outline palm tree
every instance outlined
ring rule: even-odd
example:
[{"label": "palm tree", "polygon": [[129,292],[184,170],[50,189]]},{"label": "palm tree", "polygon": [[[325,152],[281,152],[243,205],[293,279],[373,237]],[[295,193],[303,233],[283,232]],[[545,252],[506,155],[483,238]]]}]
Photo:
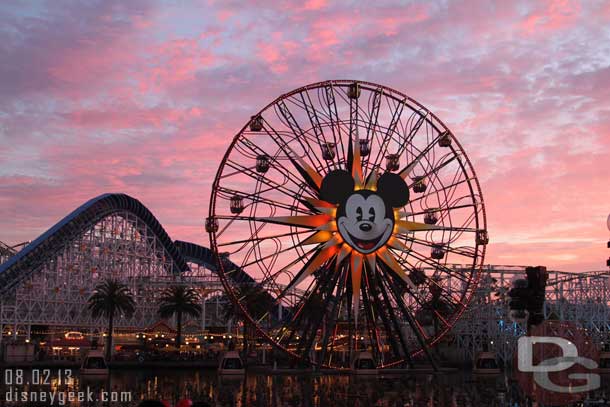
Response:
[{"label": "palm tree", "polygon": [[111,355],[113,330],[115,317],[119,317],[123,315],[130,317],[135,312],[135,303],[133,295],[127,286],[117,280],[109,279],[100,283],[96,286],[92,295],[88,300],[88,308],[91,312],[93,318],[103,317],[108,319],[108,331],[106,347],[106,359],[110,361]]},{"label": "palm tree", "polygon": [[[247,313],[255,319],[259,319],[263,317],[268,310],[272,308],[273,298],[260,285],[246,284],[242,284],[236,288],[236,295],[246,310]],[[225,320],[233,319],[242,320],[243,326],[244,353],[247,354],[249,346],[247,333],[250,327],[249,322],[242,312],[240,308],[235,305],[230,299],[226,298],[225,306],[223,312],[223,316]]]},{"label": "palm tree", "polygon": [[323,338],[326,331],[326,315],[327,313],[325,307],[326,305],[325,300],[322,294],[318,292],[311,292],[308,297],[302,300],[303,307],[301,313],[303,316],[303,320],[308,324],[316,324],[318,320],[322,317],[321,330],[322,328],[322,336]]},{"label": "palm tree", "polygon": [[158,312],[161,318],[170,318],[176,314],[176,319],[177,333],[175,342],[177,347],[180,348],[181,343],[182,323],[183,315],[188,315],[195,318],[200,317],[202,310],[199,294],[193,288],[178,285],[169,287],[163,291],[159,300],[159,308]]}]

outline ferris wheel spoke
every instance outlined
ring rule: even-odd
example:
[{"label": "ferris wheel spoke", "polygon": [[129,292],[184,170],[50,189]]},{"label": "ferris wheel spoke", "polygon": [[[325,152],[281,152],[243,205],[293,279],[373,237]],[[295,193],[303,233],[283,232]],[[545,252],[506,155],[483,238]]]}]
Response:
[{"label": "ferris wheel spoke", "polygon": [[[467,257],[471,259],[475,257],[477,254],[474,248],[458,247],[453,247],[449,245],[443,245],[443,250],[460,256]],[[430,248],[434,248],[435,243],[427,240],[419,239],[411,235],[407,235],[406,239],[410,241]]]},{"label": "ferris wheel spoke", "polygon": [[[282,267],[278,267],[278,271],[271,273],[261,281],[265,283],[270,283],[275,280],[278,276],[287,272],[290,268],[299,263],[304,262],[303,259],[312,258],[320,251],[320,247],[316,247],[306,252],[304,252],[303,256],[299,257]],[[296,284],[296,279],[301,276],[295,275],[292,279],[277,296],[277,300],[284,298],[284,296],[292,290]],[[300,270],[304,270],[309,262],[305,261],[305,266]]]},{"label": "ferris wheel spoke", "polygon": [[[412,199],[410,201],[411,204],[425,200],[435,195],[439,195],[441,193],[446,192],[459,186],[465,183],[469,183],[475,180],[473,178],[467,178],[457,181],[449,185],[444,186],[440,188],[433,188],[427,193]],[[447,209],[452,209],[451,207],[447,207]],[[470,204],[471,206],[474,204]]]},{"label": "ferris wheel spoke", "polygon": [[[344,143],[341,141],[343,140],[341,126],[342,128],[343,121],[341,121],[339,117],[335,95],[335,88],[332,82],[329,86],[325,87],[326,95],[327,105],[329,109],[329,116],[331,120],[331,127],[335,141],[336,145],[341,146],[341,151],[342,157],[346,157],[346,153]],[[335,129],[335,124],[336,126],[336,132]]]},{"label": "ferris wheel spoke", "polygon": [[[333,299],[332,292],[328,295],[332,302],[332,308],[330,312],[326,317],[326,324],[324,330],[323,329],[324,334],[322,339],[322,343],[320,361],[324,363],[326,356],[326,351],[329,339],[330,334],[336,332],[336,326],[340,300],[343,291],[343,287],[346,279],[340,276],[338,280],[338,284],[336,294]],[[339,268],[341,269],[341,274],[347,276],[347,274],[343,268]]]},{"label": "ferris wheel spoke", "polygon": [[268,193],[272,193],[276,190],[272,188],[265,189],[260,189],[256,195],[250,199],[255,203],[263,203],[272,206],[304,214],[315,214],[319,212],[316,208],[309,204],[308,200],[299,200],[298,202],[302,204],[303,208],[293,203],[289,204],[285,204],[281,202],[267,198],[261,198],[261,195]]},{"label": "ferris wheel spoke", "polygon": [[467,227],[448,226],[436,225],[430,225],[423,223],[399,220],[395,222],[398,227],[397,236],[410,236],[411,233],[416,232],[431,232],[435,231],[456,232],[467,232],[476,233],[478,229]]},{"label": "ferris wheel spoke", "polygon": [[272,235],[258,237],[256,233],[251,234],[250,238],[237,240],[235,241],[230,241],[217,244],[220,247],[235,245],[239,244],[250,243],[254,241],[261,241],[278,238],[285,237],[290,237],[295,235],[312,233],[309,231],[294,231],[290,232]]},{"label": "ferris wheel spoke", "polygon": [[[377,288],[381,287],[374,276],[375,272],[366,267],[365,271],[370,282],[368,286],[371,294],[370,297],[373,301],[374,309],[380,317],[386,333],[386,337],[394,354],[398,359],[402,359],[401,356],[400,346],[396,340],[396,337],[394,333],[395,328],[392,324],[390,320],[391,317],[387,314],[388,308],[382,304],[382,300],[378,291]],[[408,361],[409,365],[412,365],[409,352],[407,352],[405,357]]]},{"label": "ferris wheel spoke", "polygon": [[402,355],[398,353],[399,358],[410,359],[410,351],[408,347],[407,341],[400,326],[399,321],[395,313],[395,309],[391,303],[389,295],[384,283],[383,279],[379,272],[379,268],[372,273],[375,275],[376,282],[381,288],[381,292],[383,300],[385,306],[388,311],[389,317],[393,327],[398,337],[402,350]]},{"label": "ferris wheel spoke", "polygon": [[[327,141],[323,131],[323,122],[320,121],[320,117],[323,116],[322,112],[316,109],[309,96],[307,90],[299,93],[300,99],[295,94],[286,99],[292,106],[306,111],[311,127],[309,129],[300,127],[302,132],[301,137],[304,137],[304,141],[315,143],[314,145],[318,146],[323,142]],[[310,130],[313,130],[314,137],[310,137]],[[308,103],[305,99],[305,95],[310,102]],[[295,123],[299,123],[296,120],[295,118]],[[287,105],[285,109],[288,109]]]},{"label": "ferris wheel spoke", "polygon": [[447,289],[444,285],[439,283],[439,282],[432,278],[428,277],[428,279],[432,285],[438,287],[441,291],[440,297],[448,301],[449,305],[455,307],[465,308],[467,306],[460,299],[455,297],[451,291]]},{"label": "ferris wheel spoke", "polygon": [[368,287],[369,283],[367,273],[364,273],[364,283],[361,289],[367,324],[369,338],[373,352],[378,364],[383,362],[382,354],[384,353],[381,345],[381,339],[379,336],[379,330],[377,324],[377,320],[371,300],[369,295],[370,291]]},{"label": "ferris wheel spoke", "polygon": [[[315,135],[319,146],[328,146],[330,149],[329,142],[326,138],[319,120],[317,111],[314,106],[312,102],[309,94],[307,90],[300,93],[302,103],[303,103],[302,107],[305,108],[306,112]],[[334,156],[332,159],[333,164],[338,167],[339,163],[339,157],[337,154],[333,154]],[[337,140],[333,135],[333,140],[332,142],[334,146],[337,146]],[[304,99],[306,95],[308,102]],[[328,165],[330,169],[330,161]]]},{"label": "ferris wheel spoke", "polygon": [[397,227],[396,236],[410,236],[411,233],[416,232],[431,232],[436,231],[459,232],[469,232],[476,233],[477,229],[465,227],[434,225],[424,223],[408,221],[404,220],[397,220],[395,223]]},{"label": "ferris wheel spoke", "polygon": [[[422,211],[403,213],[401,213],[401,217],[423,215],[430,212],[435,213],[441,213],[449,211],[469,208],[477,206],[474,204],[464,204],[462,205],[454,205],[441,207],[431,208],[427,208]],[[410,201],[411,204],[414,201]],[[439,221],[443,219],[442,217]]]},{"label": "ferris wheel spoke", "polygon": [[[457,241],[462,238],[464,233],[471,233],[469,232],[478,233],[482,231],[475,228],[468,228],[467,226],[477,222],[473,215],[469,215],[466,219],[463,220],[461,228],[464,229],[469,229],[467,230],[461,230],[456,233],[452,236],[450,236],[449,243],[453,243]],[[474,253],[478,253],[477,248],[473,246],[472,250]]]},{"label": "ferris wheel spoke", "polygon": [[433,312],[436,318],[441,321],[441,322],[445,327],[446,328],[451,328],[452,325],[436,310],[433,310]]},{"label": "ferris wheel spoke", "polygon": [[417,120],[413,126],[409,130],[403,144],[402,144],[401,148],[398,153],[401,154],[403,153],[418,133],[421,127],[425,123],[427,123],[426,118],[427,120],[430,111],[424,110],[422,115],[422,110],[414,111],[413,115],[417,117]]},{"label": "ferris wheel spoke", "polygon": [[227,166],[236,170],[241,174],[245,175],[251,178],[257,182],[259,182],[273,189],[273,190],[281,193],[285,196],[291,199],[295,198],[295,193],[284,186],[266,177],[263,177],[258,173],[254,171],[250,168],[242,166],[240,164],[227,160]]},{"label": "ferris wheel spoke", "polygon": [[[416,111],[411,115],[417,115],[418,118],[416,123],[410,129],[404,139],[397,142],[398,146],[396,153],[398,156],[402,156],[405,152],[412,141],[419,131],[424,122],[425,124],[428,113],[426,110],[424,115],[420,111]],[[412,161],[412,166],[410,163],[407,167],[414,168],[422,157],[426,154],[424,153],[420,158]],[[430,147],[427,151],[433,148],[434,144],[433,142],[428,146]],[[412,170],[409,168],[406,175]],[[405,178],[405,176],[402,177]]]},{"label": "ferris wheel spoke", "polygon": [[[405,179],[410,175],[417,165],[419,165],[422,159],[427,156],[428,153],[433,149],[437,142],[441,138],[438,136],[430,143],[413,158],[406,167],[399,171],[399,175],[404,179]],[[414,131],[413,136],[415,135],[421,126],[420,126],[413,130]]]},{"label": "ferris wheel spoke", "polygon": [[448,252],[464,257],[470,258],[471,259],[477,256],[477,252],[476,252],[475,248],[466,246],[456,247],[448,246],[447,249]]},{"label": "ferris wheel spoke", "polygon": [[[415,302],[421,306],[423,306],[424,302],[422,298],[422,293],[417,292],[417,286],[413,287],[408,284],[405,284],[405,281],[401,279],[395,274],[387,273],[388,277],[394,282],[405,291],[408,291],[411,296],[415,301]],[[410,264],[407,268],[414,268]]]},{"label": "ferris wheel spoke", "polygon": [[[279,201],[264,197],[265,192],[275,191],[271,188],[258,190],[256,194],[247,194],[241,191],[236,190],[232,188],[224,187],[218,187],[219,192],[226,193],[227,198],[224,199],[229,199],[234,196],[238,196],[249,200],[254,204],[262,203],[271,206],[288,210],[293,211],[299,212],[305,214],[315,214],[308,206],[307,210],[304,209],[292,204],[287,204]],[[245,206],[242,210],[246,208]]]},{"label": "ferris wheel spoke", "polygon": [[298,245],[298,243],[293,245],[292,245],[285,249],[280,250],[265,256],[260,257],[250,262],[241,265],[242,268],[245,268],[251,266],[255,264],[271,258],[275,258],[280,254],[288,252],[295,249]]},{"label": "ferris wheel spoke", "polygon": [[[304,309],[304,305],[308,300],[310,296],[317,292],[322,279],[312,279],[308,287],[304,290],[299,297],[299,300],[292,305],[293,312],[290,319],[283,328],[286,328],[282,334],[283,335],[287,334],[290,330],[290,335],[289,342],[295,334],[299,334],[297,324],[299,320],[303,318],[305,314]],[[283,297],[284,291],[277,298],[279,299]]]},{"label": "ferris wheel spoke", "polygon": [[[290,128],[293,133],[297,135],[296,139],[300,145],[303,151],[308,158],[310,163],[316,168],[322,169],[326,167],[320,160],[316,154],[310,155],[311,150],[308,145],[304,144],[304,140],[307,139],[307,135],[299,125],[295,118],[288,107],[283,101],[279,101],[277,104],[280,115],[285,121],[286,125]],[[274,139],[282,149],[288,148],[289,152],[291,152],[286,154],[293,159],[298,157],[283,139]],[[301,166],[308,170],[302,161]],[[300,169],[297,164],[293,162],[297,167],[300,173]],[[270,127],[274,132],[276,131]]]},{"label": "ferris wheel spoke", "polygon": [[[325,121],[326,119],[331,120],[324,110],[318,109],[316,107],[312,100],[308,90],[304,89],[299,95],[302,95],[300,99],[293,95],[286,100],[290,101],[295,107],[302,109],[311,109],[316,117],[317,123],[321,130],[326,123]],[[307,100],[309,101],[309,105],[304,99],[303,94],[307,95]],[[311,123],[313,128],[314,124],[315,123]],[[320,107],[322,104],[320,101]]]},{"label": "ferris wheel spoke", "polygon": [[455,309],[460,308],[458,309],[466,308],[466,304],[465,304],[461,301],[453,296],[453,294],[448,291],[443,287],[442,288],[441,298],[445,299],[448,303],[448,305],[453,309]]},{"label": "ferris wheel spoke", "polygon": [[401,352],[401,345],[396,340],[396,335],[392,335],[392,332],[396,330],[390,309],[385,302],[385,299],[382,293],[384,289],[382,284],[377,275],[377,264],[373,268],[369,266],[365,268],[365,281],[366,289],[368,292],[369,301],[372,301],[374,305],[373,312],[380,317],[385,329],[388,334],[388,340],[391,336],[393,340],[392,348],[396,356],[400,358]]},{"label": "ferris wheel spoke", "polygon": [[[257,146],[245,137],[241,139],[240,138],[239,143],[254,153],[255,157],[252,158],[255,159],[259,156],[264,156],[269,157],[273,164],[280,166],[281,170],[281,174],[286,178],[298,188],[300,188],[303,181],[299,173],[298,175],[293,172],[285,166],[281,166],[280,160],[281,161],[280,157],[278,157],[278,152],[285,152],[278,146],[279,150],[275,153],[271,154],[265,150]],[[283,160],[289,160],[291,157],[287,157]],[[270,139],[272,137],[269,135]]]},{"label": "ferris wheel spoke", "polygon": [[[302,157],[295,153],[293,149],[289,146],[287,141],[266,120],[262,118],[265,125],[264,128],[267,133],[270,137],[278,146],[287,157],[287,158],[292,164],[305,182],[305,183],[311,190],[316,195],[320,187],[322,178],[320,174],[309,164]],[[309,150],[305,150],[305,154],[311,159],[309,155]],[[301,137],[305,137],[304,133]]]},{"label": "ferris wheel spoke", "polygon": [[[308,324],[304,327],[302,336],[297,348],[296,353],[301,354],[303,358],[307,358],[313,344],[319,328],[325,316],[325,312],[332,297],[332,292],[340,275],[339,273],[333,273],[333,275],[325,277],[326,282],[318,286],[319,288],[316,295],[310,296],[309,298],[312,309],[307,310],[307,316]],[[315,309],[321,304],[316,304],[316,302],[322,302],[321,309]],[[326,272],[332,273],[330,269]]]},{"label": "ferris wheel spoke", "polygon": [[[372,122],[374,119],[373,117],[376,111],[371,112],[364,107],[359,102],[360,98],[356,99],[349,99],[350,105],[354,101],[352,108],[354,109],[354,114],[350,118],[350,127],[353,126],[358,129],[362,127],[367,130],[367,134],[364,140],[372,141],[368,136],[368,124]],[[363,160],[363,168],[366,163],[366,160]]]},{"label": "ferris wheel spoke", "polygon": [[[404,283],[400,280],[392,276],[394,282],[399,286],[407,293],[411,296],[420,307],[420,309],[424,309],[428,306],[420,297],[417,292],[413,291],[412,287]],[[437,310],[433,310],[434,314],[439,318],[444,325],[449,326],[450,324]],[[428,339],[428,336],[415,318],[415,323],[425,339]],[[400,298],[403,303],[405,310],[404,312],[408,312],[409,308],[404,302],[401,295]],[[398,293],[395,295],[400,295]]]},{"label": "ferris wheel spoke", "polygon": [[[318,335],[318,331],[324,323],[324,321],[327,317],[324,311],[316,315],[311,315],[311,321],[309,326],[305,332],[304,338],[307,338],[303,342],[301,353],[304,358],[307,358],[315,341],[315,340]],[[332,296],[327,296],[324,300],[324,305],[325,309],[327,308]],[[324,332],[324,337],[328,336],[328,332]],[[326,341],[329,339],[326,337]]]},{"label": "ferris wheel spoke", "polygon": [[[410,204],[420,203],[423,207],[429,200],[442,202],[444,207],[448,209],[455,207],[457,203],[467,198],[473,198],[468,195],[467,196],[469,188],[464,188],[463,195],[456,198],[455,197],[460,185],[466,184],[470,184],[471,178],[467,178],[445,185],[438,179],[439,186],[435,181],[430,185],[430,189],[424,194],[418,197],[411,199]],[[471,205],[475,205],[477,201],[473,201]]]},{"label": "ferris wheel spoke", "polygon": [[[423,178],[429,178],[432,174],[436,174],[442,169],[457,159],[457,155],[452,155],[451,158],[447,159],[431,170],[422,175]],[[409,186],[411,190],[416,183],[414,180]]]},{"label": "ferris wheel spoke", "polygon": [[388,147],[392,139],[395,132],[406,103],[406,99],[398,103],[398,106],[394,109],[392,113],[392,117],[389,125],[383,138],[376,156],[373,162],[373,168],[381,165],[380,161],[388,152]]},{"label": "ferris wheel spoke", "polygon": [[[447,321],[439,311],[435,309],[431,310],[434,315],[446,328],[450,328],[451,324]],[[425,309],[429,308],[428,304],[422,303],[421,300],[417,299],[416,298],[416,302],[420,305],[421,309]],[[418,327],[427,339],[429,336],[424,334],[426,333],[425,332],[421,326],[417,321],[415,321]],[[411,296],[412,295],[414,294],[410,292]],[[406,289],[410,291],[408,288]]]},{"label": "ferris wheel spoke", "polygon": [[309,327],[311,315],[306,315],[308,314],[302,310],[306,303],[305,297],[303,297],[302,301],[297,304],[299,312],[292,317],[290,321],[283,327],[283,331],[280,335],[280,339],[283,340],[289,344],[295,340],[300,341],[296,344],[295,353],[298,353],[298,347],[300,342],[305,340],[304,335],[308,334],[307,328]]},{"label": "ferris wheel spoke", "polygon": [[[378,121],[383,93],[383,89],[374,89],[373,96],[372,105],[369,109],[369,119],[366,134],[366,141],[367,139],[372,146],[373,140],[375,137],[375,132],[378,125]],[[368,155],[363,161],[363,168],[367,168],[369,163],[370,155]]]},{"label": "ferris wheel spoke", "polygon": [[336,246],[328,246],[321,244],[316,247],[316,251],[314,253],[294,277],[291,282],[287,285],[286,289],[289,289],[297,285],[305,278],[322,269],[324,265],[334,258],[337,254],[338,250]]},{"label": "ferris wheel spoke", "polygon": [[[409,256],[411,256],[415,259],[425,264],[433,269],[439,270],[446,274],[456,278],[460,280],[465,283],[469,283],[469,280],[460,275],[456,272],[440,263],[430,261],[427,257],[420,254],[416,251],[411,250],[413,251],[409,251]],[[403,259],[399,257],[398,262],[404,266],[406,264],[408,268],[416,268],[407,259]]]},{"label": "ferris wheel spoke", "polygon": [[292,315],[290,320],[283,326],[280,335],[281,341],[285,339],[287,343],[291,343],[296,335],[298,340],[300,340],[302,334],[301,330],[305,329],[303,325],[308,323],[305,308],[306,303],[310,300],[311,296],[316,294],[320,282],[319,278],[311,282],[311,285],[301,297],[299,301],[293,305],[293,309],[296,310]]},{"label": "ferris wheel spoke", "polygon": [[[358,98],[349,98],[350,115],[350,119],[349,136],[348,140],[349,144],[348,149],[348,155],[350,155],[349,151],[351,151],[351,155],[353,160],[353,140],[359,139],[358,118]],[[358,156],[361,157],[361,152],[359,152]],[[349,159],[348,161],[348,167],[350,167]],[[355,147],[360,149],[360,145]],[[353,167],[353,162],[350,166]]]},{"label": "ferris wheel spoke", "polygon": [[336,225],[333,226],[334,222],[332,217],[327,214],[316,214],[314,215],[279,216],[275,217],[247,217],[243,216],[235,217],[244,220],[250,220],[287,226],[291,226],[319,230],[336,230]]},{"label": "ferris wheel spoke", "polygon": [[397,235],[408,235],[413,232],[428,231],[432,231],[449,230],[449,228],[441,225],[434,225],[423,223],[411,221],[403,220],[399,220],[395,222],[397,229]]},{"label": "ferris wheel spoke", "polygon": [[[422,328],[415,319],[404,303],[403,299],[399,292],[398,293],[397,285],[388,284],[390,280],[386,280],[385,284],[388,290],[393,296],[396,303],[402,314],[411,328],[412,331],[415,335],[420,347],[424,352],[431,363],[435,371],[439,369],[438,368],[436,361],[430,352],[427,342],[427,336]],[[407,290],[409,290],[408,285],[405,285]]]}]

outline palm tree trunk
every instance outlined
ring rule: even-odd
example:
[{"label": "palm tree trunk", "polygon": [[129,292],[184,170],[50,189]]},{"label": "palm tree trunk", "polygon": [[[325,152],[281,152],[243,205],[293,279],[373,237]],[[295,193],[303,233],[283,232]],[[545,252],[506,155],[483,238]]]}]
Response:
[{"label": "palm tree trunk", "polygon": [[106,360],[110,362],[112,355],[111,349],[112,350],[113,327],[114,323],[114,312],[111,312],[109,316],[109,325],[107,338],[106,349]]},{"label": "palm tree trunk", "polygon": [[181,340],[182,334],[181,336],[182,330],[182,312],[178,310],[177,315],[177,329],[176,342],[176,346],[180,349],[181,344]]}]

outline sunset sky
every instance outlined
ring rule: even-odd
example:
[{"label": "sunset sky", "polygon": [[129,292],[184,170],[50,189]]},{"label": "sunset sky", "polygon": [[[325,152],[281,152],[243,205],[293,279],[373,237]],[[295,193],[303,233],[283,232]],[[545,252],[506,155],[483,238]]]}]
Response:
[{"label": "sunset sky", "polygon": [[0,4],[0,241],[11,243],[32,240],[86,200],[106,192],[124,192],[142,201],[158,218],[172,238],[209,245],[203,226],[215,171],[231,139],[251,116],[279,95],[305,84],[330,79],[357,79],[380,83],[408,94],[438,115],[461,141],[479,177],[486,204],[490,239],[486,263],[523,265],[538,264],[566,271],[602,270],[608,256],[606,218],[610,212],[610,1],[540,1],[334,2],[319,0],[288,2],[199,1],[175,6],[170,1],[20,2],[9,0]]}]

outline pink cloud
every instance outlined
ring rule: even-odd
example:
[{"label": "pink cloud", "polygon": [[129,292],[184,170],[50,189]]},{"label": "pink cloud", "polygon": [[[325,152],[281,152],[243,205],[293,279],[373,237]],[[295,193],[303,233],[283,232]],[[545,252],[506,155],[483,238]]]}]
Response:
[{"label": "pink cloud", "polygon": [[325,0],[307,0],[303,6],[304,11],[305,10],[318,10],[325,7],[326,6],[328,2]]},{"label": "pink cloud", "polygon": [[426,20],[430,17],[428,9],[425,4],[413,4],[408,7],[401,13],[381,18],[380,22],[385,35],[396,35],[400,27],[405,25],[422,22]]},{"label": "pink cloud", "polygon": [[581,7],[579,3],[566,0],[551,0],[541,3],[540,7],[529,14],[522,23],[522,28],[525,34],[532,35],[530,34],[552,31],[568,27],[576,22],[580,16],[581,11]]},{"label": "pink cloud", "polygon": [[67,120],[75,126],[100,129],[125,129],[130,128],[153,127],[158,128],[164,125],[176,124],[193,117],[200,117],[202,113],[202,109],[195,107],[188,109],[173,109],[160,107],[152,108],[126,108],[126,106],[113,106],[111,110],[97,109],[77,110],[64,114]]},{"label": "pink cloud", "polygon": [[374,6],[365,3],[349,8],[331,2],[310,1],[299,7],[292,4],[213,2],[170,8],[162,4],[105,2],[61,11],[55,8],[25,18],[19,9],[0,18],[4,40],[0,47],[0,84],[0,228],[3,242],[32,239],[72,209],[93,196],[109,191],[126,192],[143,201],[158,217],[173,237],[208,244],[200,225],[206,214],[212,181],[218,165],[233,136],[255,112],[281,94],[315,80],[351,77],[385,84],[409,94],[437,113],[461,140],[479,175],[486,201],[491,239],[488,262],[543,265],[570,270],[601,268],[607,255],[605,221],[609,208],[607,164],[610,129],[610,71],[605,31],[610,21],[610,8],[588,2],[552,1],[534,4],[475,2],[468,7],[455,3],[436,2]]},{"label": "pink cloud", "polygon": [[152,82],[149,89],[157,87],[171,86],[177,83],[195,79],[195,76],[197,72],[211,66],[216,60],[214,54],[208,50],[200,47],[197,39],[181,39],[177,40],[171,40],[160,45],[156,49],[152,51],[151,66],[151,76],[148,80]]}]

